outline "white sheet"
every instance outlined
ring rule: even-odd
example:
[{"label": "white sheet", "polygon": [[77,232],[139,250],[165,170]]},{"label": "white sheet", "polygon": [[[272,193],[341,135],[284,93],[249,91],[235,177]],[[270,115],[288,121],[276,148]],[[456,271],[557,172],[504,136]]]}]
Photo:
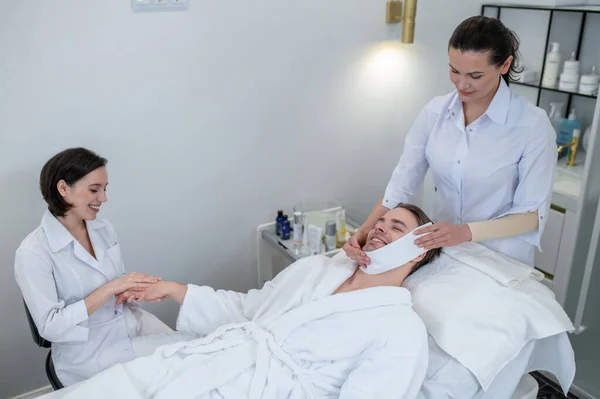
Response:
[{"label": "white sheet", "polygon": [[[565,366],[562,353],[572,353],[567,335],[564,333],[541,340],[531,341],[521,351],[500,373],[487,392],[483,391],[474,375],[457,361],[437,346],[431,337],[429,337],[429,365],[426,379],[416,399],[487,399],[510,398],[522,375],[531,371],[544,370],[549,371],[556,375],[565,393],[571,384],[574,376],[572,370]],[[78,385],[70,387],[44,396],[39,399],[62,399]],[[151,350],[158,341],[148,342],[145,350]]]},{"label": "white sheet", "polygon": [[510,398],[523,375],[533,371],[549,371],[556,376],[566,394],[574,378],[574,369],[570,367],[570,362],[565,360],[573,357],[573,352],[566,333],[562,333],[557,335],[539,340],[530,341],[519,353],[515,358],[504,367],[490,386],[487,391],[483,390],[474,375],[457,361],[437,346],[434,340],[430,336],[429,345],[429,365],[426,379],[417,399],[487,399]]},{"label": "white sheet", "polygon": [[[440,347],[472,372],[485,390],[489,389],[500,372],[522,349],[531,340],[544,338],[572,330],[572,323],[549,289],[533,278],[522,278],[522,274],[509,272],[516,269],[514,263],[505,262],[491,250],[476,244],[477,253],[470,253],[468,247],[462,251],[454,251],[451,257],[444,253],[433,263],[422,268],[405,282],[405,286],[411,291],[415,310],[423,320],[429,333]],[[514,287],[507,287],[505,282],[512,280],[511,274],[522,281]],[[476,262],[482,255],[494,262]]]}]

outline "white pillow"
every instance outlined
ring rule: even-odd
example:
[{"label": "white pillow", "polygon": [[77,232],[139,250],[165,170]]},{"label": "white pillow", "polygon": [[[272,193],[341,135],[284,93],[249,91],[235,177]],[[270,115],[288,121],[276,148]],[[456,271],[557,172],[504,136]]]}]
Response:
[{"label": "white pillow", "polygon": [[[423,267],[405,281],[404,286],[411,291],[414,309],[423,320],[429,333],[440,347],[475,375],[483,389],[487,390],[502,368],[517,356],[522,348],[531,340],[544,338],[567,331],[573,331],[573,325],[551,291],[537,280],[538,276],[528,265],[515,265],[515,261],[509,258],[510,262],[495,252],[481,245],[470,243],[451,250],[452,256],[442,252],[441,256],[431,264]],[[474,261],[478,259],[486,262]]]}]

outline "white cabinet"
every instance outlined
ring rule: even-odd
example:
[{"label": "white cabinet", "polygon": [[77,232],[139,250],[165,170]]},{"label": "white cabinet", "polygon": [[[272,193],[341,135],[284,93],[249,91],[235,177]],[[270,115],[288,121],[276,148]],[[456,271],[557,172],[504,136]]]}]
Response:
[{"label": "white cabinet", "polygon": [[548,275],[554,276],[556,270],[557,262],[562,236],[565,219],[565,213],[559,210],[550,209],[544,232],[541,238],[541,244],[542,252],[535,250],[534,266]]}]

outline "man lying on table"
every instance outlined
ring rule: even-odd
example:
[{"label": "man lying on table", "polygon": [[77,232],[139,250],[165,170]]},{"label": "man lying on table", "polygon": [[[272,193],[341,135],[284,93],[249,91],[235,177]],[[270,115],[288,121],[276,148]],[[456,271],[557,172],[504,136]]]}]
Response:
[{"label": "man lying on table", "polygon": [[[415,398],[426,374],[428,358],[427,334],[423,323],[412,309],[410,292],[400,286],[406,277],[439,255],[439,249],[427,252],[398,267],[379,274],[367,274],[342,253],[332,259],[322,256],[314,256],[298,260],[259,290],[251,290],[246,294],[172,282],[159,282],[135,298],[154,301],[169,297],[181,304],[176,330],[193,333],[200,338],[185,342],[160,346],[153,354],[109,369],[76,387],[68,397],[102,398],[111,397],[144,398],[356,398]],[[419,208],[411,205],[401,205],[385,214],[369,233],[364,251],[373,251],[392,243],[430,220]]]}]

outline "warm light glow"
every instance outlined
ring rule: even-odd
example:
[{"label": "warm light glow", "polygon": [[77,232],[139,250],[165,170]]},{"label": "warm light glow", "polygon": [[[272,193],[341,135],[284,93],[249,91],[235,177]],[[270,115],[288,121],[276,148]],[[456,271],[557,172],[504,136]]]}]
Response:
[{"label": "warm light glow", "polygon": [[[378,43],[360,51],[355,57],[353,62],[348,64],[347,68],[341,79],[339,89],[335,91],[339,107],[343,108],[356,124],[364,124],[364,129],[369,132],[384,131],[389,123],[396,123],[402,114],[403,108],[410,103],[421,86],[418,82],[419,71],[416,69],[423,63],[418,59],[419,51],[419,46],[402,44],[397,40]],[[414,119],[414,114],[409,116]]]},{"label": "warm light glow", "polygon": [[392,91],[396,92],[401,86],[410,82],[414,77],[413,69],[416,67],[417,63],[414,56],[414,45],[411,46],[402,44],[396,41],[382,42],[367,50],[359,61],[359,66],[358,76],[361,88],[372,94]]}]

